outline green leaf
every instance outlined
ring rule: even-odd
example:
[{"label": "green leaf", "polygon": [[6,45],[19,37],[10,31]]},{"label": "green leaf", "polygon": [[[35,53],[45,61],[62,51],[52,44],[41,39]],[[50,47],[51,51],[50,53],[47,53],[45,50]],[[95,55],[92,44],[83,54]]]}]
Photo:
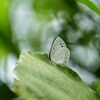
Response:
[{"label": "green leaf", "polygon": [[10,20],[9,16],[10,17],[9,15],[10,7],[12,3],[12,0],[0,0],[0,57],[2,57],[8,54],[8,53],[12,53],[16,55],[18,58],[19,54],[20,51],[18,47],[18,43],[16,43],[18,42],[14,43],[14,39],[12,39],[12,34],[13,34],[11,26]]},{"label": "green leaf", "polygon": [[99,15],[100,15],[100,10],[94,3],[89,0],[78,0],[78,1],[87,6],[92,10]]},{"label": "green leaf", "polygon": [[99,100],[96,96],[95,92],[92,90],[82,82],[81,78],[73,71],[64,65],[52,65],[49,60],[47,54],[37,53],[22,53],[17,63],[16,67],[14,71],[18,78],[19,79],[14,81],[13,91],[20,96],[21,96],[25,99],[23,100],[82,100]]},{"label": "green leaf", "polygon": [[6,84],[2,83],[1,82],[0,80],[0,100],[11,100],[16,97],[18,96],[12,92]]},{"label": "green leaf", "polygon": [[97,80],[92,83],[91,89],[92,88],[95,90],[99,97],[100,97],[100,79]]},{"label": "green leaf", "polygon": [[57,13],[62,11],[67,13],[67,15],[72,17],[78,10],[78,6],[75,0],[42,0],[42,2],[39,0],[34,0],[33,5],[33,7],[37,14],[39,14],[47,16],[47,15],[51,16],[53,14],[57,14]]}]

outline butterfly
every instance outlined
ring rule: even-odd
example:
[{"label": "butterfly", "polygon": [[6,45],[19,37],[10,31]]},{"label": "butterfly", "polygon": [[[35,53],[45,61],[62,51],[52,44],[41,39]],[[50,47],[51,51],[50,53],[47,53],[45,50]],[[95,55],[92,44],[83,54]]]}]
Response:
[{"label": "butterfly", "polygon": [[56,37],[53,41],[51,47],[49,55],[49,57],[51,61],[52,62],[58,64],[62,64],[69,60],[70,54],[70,52],[65,43],[66,42],[62,41],[64,40],[59,37]]}]

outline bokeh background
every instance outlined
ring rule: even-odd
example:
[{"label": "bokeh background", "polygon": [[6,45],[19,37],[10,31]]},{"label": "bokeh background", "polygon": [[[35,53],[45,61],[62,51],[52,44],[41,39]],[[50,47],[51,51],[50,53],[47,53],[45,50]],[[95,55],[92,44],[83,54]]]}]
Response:
[{"label": "bokeh background", "polygon": [[[71,53],[70,61],[66,63],[66,65],[78,73],[79,75],[86,84],[91,85],[93,81],[94,81],[100,78],[100,16],[92,10],[87,6],[81,3],[76,0],[0,0],[0,81],[1,79],[0,86],[0,91],[4,90],[5,89],[1,87],[3,86],[4,87],[8,86],[5,90],[5,91],[12,85],[14,77],[13,73],[12,73],[19,56],[21,52],[43,52],[48,54],[53,40],[56,36],[60,36],[65,42]],[[92,0],[93,3],[99,8],[100,8],[100,0]]]}]

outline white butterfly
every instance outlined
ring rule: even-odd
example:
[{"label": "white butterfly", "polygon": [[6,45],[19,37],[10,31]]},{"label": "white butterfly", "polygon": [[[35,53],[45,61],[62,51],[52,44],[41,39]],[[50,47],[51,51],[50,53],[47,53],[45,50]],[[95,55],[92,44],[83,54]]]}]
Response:
[{"label": "white butterfly", "polygon": [[52,62],[58,64],[62,64],[67,61],[68,61],[70,56],[70,52],[65,43],[60,37],[56,37],[53,42],[50,50],[49,57]]}]

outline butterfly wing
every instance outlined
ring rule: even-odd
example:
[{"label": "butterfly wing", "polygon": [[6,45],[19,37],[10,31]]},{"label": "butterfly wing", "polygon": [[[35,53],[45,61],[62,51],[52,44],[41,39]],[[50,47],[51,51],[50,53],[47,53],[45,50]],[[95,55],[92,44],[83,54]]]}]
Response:
[{"label": "butterfly wing", "polygon": [[59,48],[52,57],[51,60],[53,62],[59,64],[61,64],[69,60],[69,56],[70,54],[68,49],[64,47],[65,48]]},{"label": "butterfly wing", "polygon": [[62,43],[62,46],[66,46],[64,42],[60,37],[56,37],[53,42],[51,47],[49,55],[50,59],[51,59],[54,54],[55,54],[56,50],[60,48]]},{"label": "butterfly wing", "polygon": [[49,56],[51,60],[52,61],[56,63],[62,63],[69,59],[70,52],[69,52],[68,48],[67,48],[65,43],[64,42],[60,37],[56,37],[53,42],[51,48]]}]

